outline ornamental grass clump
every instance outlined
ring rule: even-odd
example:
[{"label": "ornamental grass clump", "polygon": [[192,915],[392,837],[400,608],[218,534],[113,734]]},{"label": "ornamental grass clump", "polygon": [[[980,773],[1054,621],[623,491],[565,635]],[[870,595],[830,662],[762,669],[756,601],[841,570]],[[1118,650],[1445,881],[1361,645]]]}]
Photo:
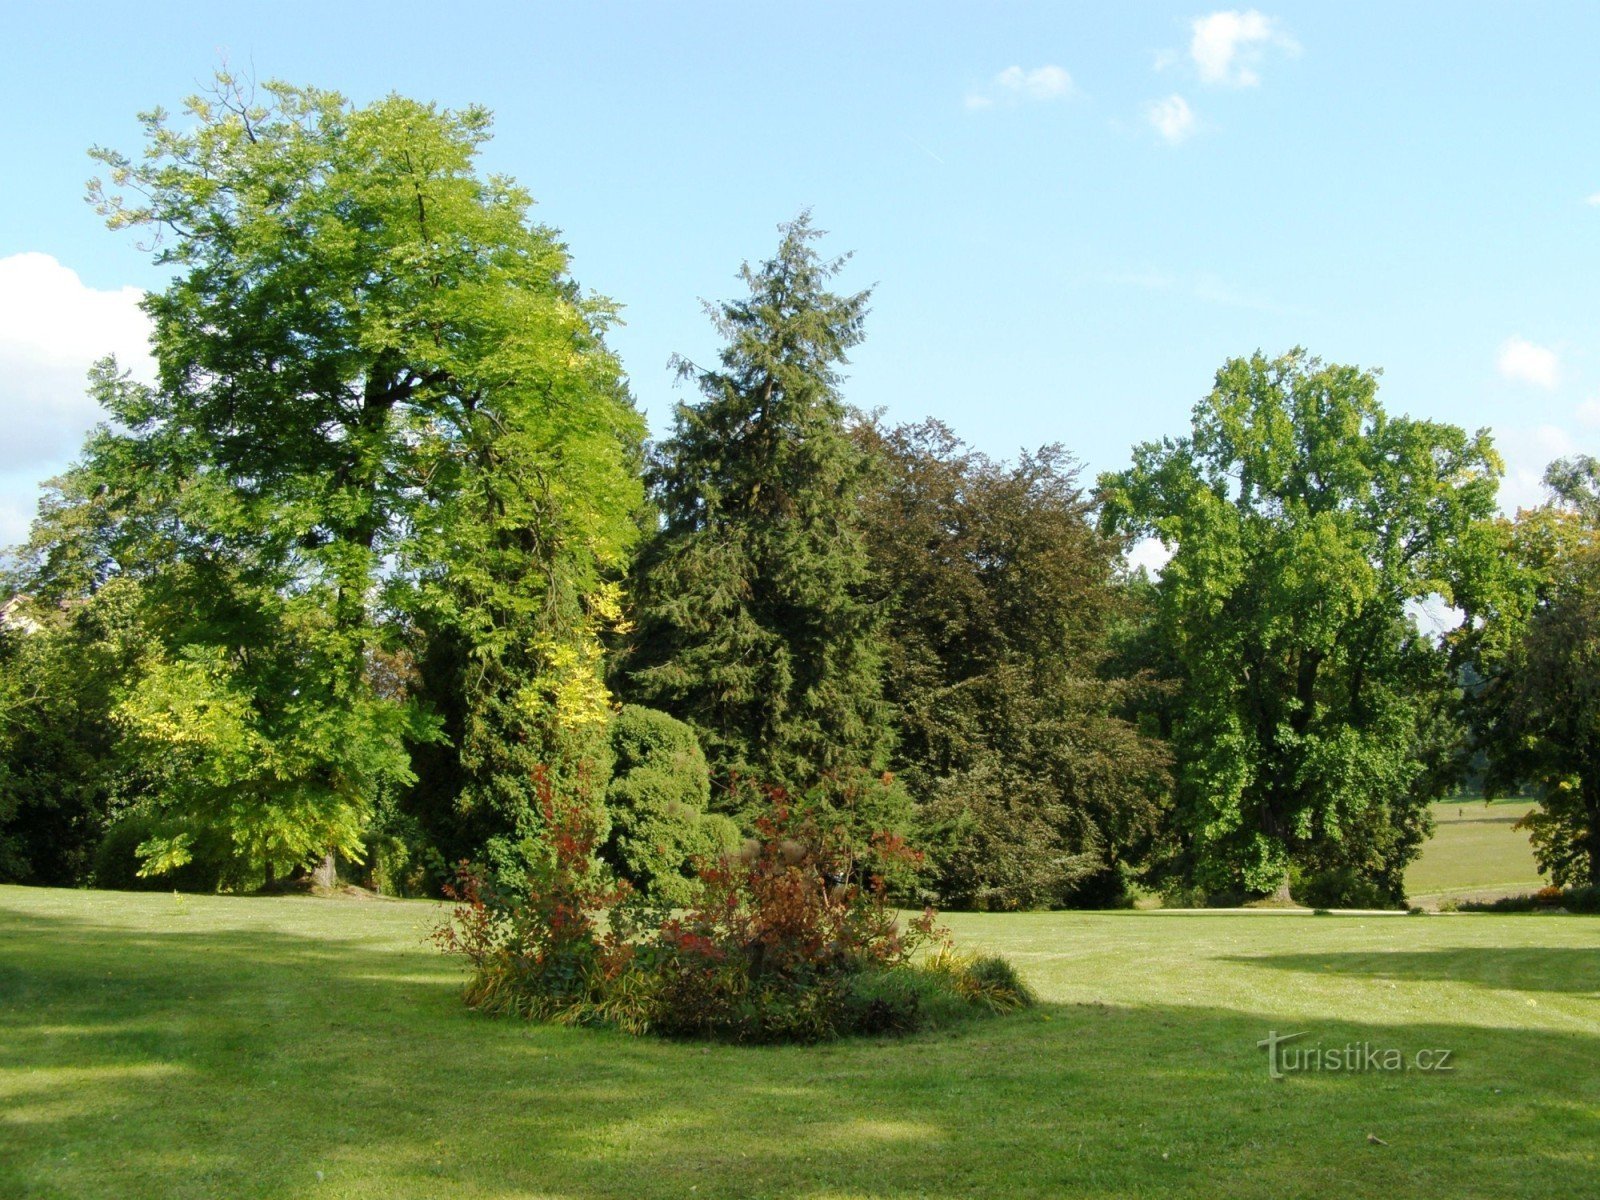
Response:
[{"label": "ornamental grass clump", "polygon": [[739,850],[699,864],[697,896],[686,908],[667,910],[611,880],[594,857],[596,834],[579,808],[567,811],[544,789],[549,853],[515,897],[493,892],[475,871],[465,867],[451,893],[457,904],[452,920],[435,935],[442,949],[464,956],[473,970],[464,998],[474,1009],[566,1023],[606,1025],[634,1033],[740,1042],[812,1042],[855,1034],[900,1034],[1025,1007],[1034,998],[1007,962],[998,958],[957,955],[931,909],[907,921],[892,907],[886,882],[920,857],[895,834],[876,834],[864,848],[777,803]]}]

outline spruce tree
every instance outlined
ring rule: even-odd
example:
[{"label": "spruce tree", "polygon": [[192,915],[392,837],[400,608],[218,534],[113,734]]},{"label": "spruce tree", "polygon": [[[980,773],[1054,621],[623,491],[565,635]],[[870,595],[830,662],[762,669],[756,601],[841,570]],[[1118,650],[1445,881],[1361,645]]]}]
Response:
[{"label": "spruce tree", "polygon": [[741,268],[749,296],[709,310],[726,343],[713,370],[678,359],[679,377],[694,381],[704,398],[677,408],[673,435],[658,447],[651,472],[662,521],[635,571],[636,626],[623,666],[631,699],[669,711],[694,727],[711,760],[721,808],[739,807],[741,780],[800,790],[882,768],[890,744],[879,679],[881,622],[864,594],[869,568],[858,509],[868,460],[849,435],[839,369],[861,337],[870,292],[840,295],[828,289],[846,259],[821,259],[814,246],[820,234],[805,215],[785,226],[776,254],[758,267]]}]

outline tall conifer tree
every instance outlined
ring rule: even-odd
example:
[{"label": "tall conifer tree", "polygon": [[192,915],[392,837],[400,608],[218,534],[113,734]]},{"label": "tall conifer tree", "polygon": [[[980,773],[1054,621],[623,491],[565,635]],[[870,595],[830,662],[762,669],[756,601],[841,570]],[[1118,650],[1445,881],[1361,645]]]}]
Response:
[{"label": "tall conifer tree", "polygon": [[863,594],[869,568],[858,511],[867,458],[848,435],[838,369],[861,338],[869,293],[835,294],[828,286],[846,260],[820,258],[813,245],[820,234],[805,215],[785,227],[775,256],[740,272],[749,296],[711,310],[726,344],[715,370],[678,360],[679,375],[695,382],[704,398],[678,407],[673,435],[658,448],[653,474],[663,524],[639,562],[635,581],[636,629],[624,666],[632,697],[675,713],[697,729],[723,789],[744,778],[799,789],[883,765],[889,742],[879,683],[881,622]]}]

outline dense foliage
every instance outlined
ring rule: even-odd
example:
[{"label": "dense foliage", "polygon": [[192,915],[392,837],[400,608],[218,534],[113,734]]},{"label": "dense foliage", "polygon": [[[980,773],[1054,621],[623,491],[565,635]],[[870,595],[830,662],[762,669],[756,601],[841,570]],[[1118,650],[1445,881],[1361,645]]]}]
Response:
[{"label": "dense foliage", "polygon": [[1125,869],[1156,831],[1168,789],[1165,749],[1117,715],[1134,684],[1105,678],[1109,628],[1123,602],[1114,578],[1119,547],[1094,529],[1090,500],[1077,485],[1075,466],[1060,447],[1047,447],[1012,464],[997,463],[970,449],[941,424],[928,422],[891,429],[864,427],[859,435],[880,468],[864,509],[868,543],[888,614],[885,691],[900,713],[894,764],[909,791],[919,799],[920,842],[933,858],[931,884],[943,903],[966,907],[1009,908],[1118,901],[1127,888]]},{"label": "dense foliage", "polygon": [[1499,463],[1485,434],[1386,414],[1377,400],[1377,376],[1294,352],[1280,358],[1235,359],[1218,371],[1214,389],[1196,408],[1190,436],[1137,446],[1131,470],[1101,477],[1105,524],[1109,530],[1160,537],[1174,551],[1156,588],[1159,634],[1176,663],[1181,700],[1172,738],[1178,772],[1177,819],[1170,831],[1171,874],[1215,894],[1286,894],[1292,867],[1398,904],[1404,897],[1402,872],[1427,834],[1427,803],[1445,790],[1455,738],[1437,736],[1457,698],[1449,646],[1420,633],[1407,609],[1434,596],[1473,615],[1498,567],[1491,525]]},{"label": "dense foliage", "polygon": [[709,767],[692,729],[668,714],[629,704],[617,714],[610,731],[614,770],[605,797],[612,827],[602,854],[619,876],[646,895],[675,905],[693,899],[697,861],[713,859],[737,846],[742,836],[734,820],[708,811],[711,793]]},{"label": "dense foliage", "polygon": [[[724,343],[715,365],[676,364],[698,393],[653,447],[605,338],[616,306],[577,287],[557,232],[532,221],[527,192],[478,168],[490,117],[391,97],[363,106],[316,88],[244,84],[225,73],[179,117],[147,113],[142,154],[93,151],[104,172],[91,197],[113,228],[142,230],[171,283],[146,297],[158,378],[145,386],[104,360],[88,381],[105,417],[68,473],[49,483],[29,542],[8,569],[0,629],[0,880],[243,890],[336,870],[379,889],[433,895],[468,860],[474,925],[462,927],[482,988],[549,1015],[619,1003],[617,1023],[749,1039],[901,1025],[977,977],[946,957],[943,983],[912,973],[883,907],[890,898],[987,909],[1128,903],[1137,884],[1196,901],[1290,895],[1321,906],[1401,904],[1403,871],[1427,834],[1426,806],[1480,762],[1491,790],[1533,785],[1541,805],[1527,822],[1542,867],[1560,883],[1594,885],[1600,872],[1600,461],[1580,456],[1551,466],[1551,504],[1493,521],[1499,463],[1486,434],[1385,413],[1374,374],[1293,353],[1226,362],[1184,437],[1146,444],[1088,495],[1060,445],[997,462],[933,421],[892,427],[847,405],[842,370],[864,335],[869,293],[834,290],[846,260],[822,256],[808,216],[784,226],[773,255],[741,270],[745,295],[709,309]],[[1151,535],[1173,554],[1157,576],[1125,569],[1123,551]],[[804,837],[771,826],[780,808]]]},{"label": "dense foliage", "polygon": [[80,882],[92,872],[95,853],[108,825],[125,806],[138,784],[117,764],[112,716],[120,683],[138,660],[142,647],[135,592],[128,584],[103,588],[90,603],[63,608],[21,600],[13,607],[9,626],[0,627],[0,880],[57,885]]},{"label": "dense foliage", "polygon": [[673,434],[658,447],[651,470],[661,514],[661,531],[643,547],[633,575],[635,628],[623,661],[624,691],[693,725],[711,762],[722,811],[747,812],[761,804],[761,784],[804,790],[831,778],[850,788],[854,776],[882,769],[891,737],[879,673],[881,617],[865,596],[871,570],[857,512],[868,459],[848,434],[837,369],[861,336],[868,294],[836,295],[826,286],[843,263],[821,259],[813,245],[819,235],[804,217],[785,227],[775,256],[740,273],[750,293],[713,311],[725,344],[717,369],[679,363],[680,374],[696,382],[703,399],[677,408]]},{"label": "dense foliage", "polygon": [[383,797],[408,788],[440,841],[466,820],[473,840],[525,841],[539,825],[527,784],[534,763],[601,791],[607,696],[600,680],[599,628],[616,615],[606,573],[622,568],[642,494],[634,468],[643,431],[600,336],[611,308],[578,293],[555,235],[527,221],[527,193],[473,168],[490,123],[483,110],[444,111],[394,96],[360,109],[334,93],[269,83],[261,102],[224,74],[211,94],[190,100],[182,129],[158,111],[147,115],[143,157],[95,151],[110,177],[93,194],[112,227],[147,228],[175,280],[146,299],[160,378],[148,388],[102,366],[92,385],[111,423],[97,431],[33,537],[33,585],[49,599],[84,599],[115,578],[139,580],[148,645],[115,710],[123,754],[140,763],[149,784],[140,802],[168,830],[141,850],[150,871],[180,866],[205,831],[224,830],[243,858],[269,871],[326,855],[362,856],[362,834]]},{"label": "dense foliage", "polygon": [[1507,601],[1478,661],[1484,678],[1476,693],[1481,736],[1490,757],[1489,787],[1501,790],[1532,784],[1540,806],[1525,819],[1540,867],[1559,885],[1600,885],[1600,461],[1582,456],[1553,463],[1546,478],[1552,493],[1550,504],[1523,512],[1508,532],[1508,559],[1519,568],[1518,586],[1507,590]]}]

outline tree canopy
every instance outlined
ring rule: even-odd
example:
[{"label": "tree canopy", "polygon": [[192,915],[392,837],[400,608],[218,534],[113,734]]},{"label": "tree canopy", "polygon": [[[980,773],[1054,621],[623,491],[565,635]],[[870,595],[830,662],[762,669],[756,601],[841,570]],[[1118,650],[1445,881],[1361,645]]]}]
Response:
[{"label": "tree canopy", "polygon": [[[415,783],[409,747],[436,740],[445,715],[459,784],[448,804],[493,809],[500,828],[526,835],[527,806],[498,772],[485,743],[533,743],[533,759],[555,761],[560,741],[605,724],[597,632],[616,607],[608,587],[636,534],[641,491],[634,471],[644,430],[602,336],[613,306],[578,292],[555,233],[529,221],[527,192],[474,166],[491,124],[484,109],[445,110],[395,96],[358,108],[334,92],[267,83],[258,94],[224,73],[209,94],[190,99],[181,124],[159,110],[146,115],[142,156],[95,150],[108,175],[91,192],[112,228],[143,228],[174,281],[147,298],[159,379],[146,387],[104,366],[93,385],[108,417],[34,537],[35,578],[42,591],[84,593],[121,574],[145,581],[153,641],[118,713],[130,750],[183,765],[162,777],[149,802],[174,817],[174,835],[147,852],[181,860],[193,821],[222,822],[257,861],[290,865],[326,849],[359,855],[358,829],[380,793]],[[445,653],[462,665],[434,694],[379,685],[383,662]]]},{"label": "tree canopy", "polygon": [[864,427],[860,437],[879,465],[864,508],[869,548],[887,619],[885,693],[897,711],[898,742],[892,762],[919,805],[920,840],[933,858],[933,886],[944,903],[997,908],[1118,901],[1129,883],[1123,872],[1157,828],[1168,786],[1165,749],[1117,715],[1131,684],[1106,678],[1108,631],[1122,604],[1114,580],[1119,546],[1094,528],[1092,503],[1077,482],[1076,466],[1060,446],[1048,446],[1005,465],[976,452],[936,421],[894,428]]},{"label": "tree canopy", "polygon": [[[1527,822],[1542,867],[1564,884],[1600,876],[1600,705],[1590,703],[1600,650],[1600,460],[1582,454],[1550,465],[1551,502],[1507,520],[1493,516],[1501,465],[1486,432],[1386,413],[1375,373],[1293,352],[1226,361],[1183,436],[1143,444],[1089,493],[1063,445],[995,460],[934,420],[896,426],[846,402],[844,372],[864,333],[871,292],[839,289],[846,258],[826,258],[808,214],[783,226],[773,255],[741,269],[742,296],[706,307],[722,343],[715,363],[673,362],[694,393],[653,446],[608,339],[618,306],[579,288],[558,232],[534,220],[529,192],[480,166],[490,115],[390,96],[362,106],[319,88],[247,83],[223,72],[177,116],[150,111],[137,154],[98,149],[90,199],[113,229],[137,231],[170,280],[146,297],[157,375],[146,385],[104,359],[88,378],[104,416],[72,468],[49,484],[0,613],[0,879],[241,888],[366,859],[369,882],[434,892],[468,859],[496,890],[525,887],[558,866],[554,811],[583,831],[583,874],[603,893],[625,880],[654,905],[694,904],[701,863],[774,821],[814,830],[853,864],[894,863],[894,896],[989,908],[1127,903],[1133,882],[1199,900],[1290,895],[1321,905],[1402,903],[1404,870],[1429,831],[1428,804],[1485,761],[1490,790],[1535,787],[1541,807]],[[1128,568],[1122,554],[1140,537],[1160,538],[1172,556],[1156,577]]]},{"label": "tree canopy", "polygon": [[859,500],[869,462],[848,433],[838,370],[861,337],[869,293],[838,295],[827,288],[845,261],[821,259],[813,245],[821,235],[804,216],[786,226],[774,257],[740,272],[749,294],[712,310],[725,343],[716,369],[679,362],[680,374],[700,388],[701,401],[677,407],[673,432],[652,458],[652,478],[661,515],[661,531],[644,546],[633,577],[635,630],[623,665],[630,695],[682,718],[696,729],[724,790],[741,777],[802,792],[829,777],[882,767],[890,740],[879,675],[881,617],[865,596],[870,567],[860,525]]},{"label": "tree canopy", "polygon": [[1479,735],[1490,762],[1486,783],[1492,792],[1532,787],[1540,807],[1526,819],[1539,864],[1558,884],[1589,885],[1600,883],[1600,462],[1587,455],[1552,462],[1544,479],[1551,492],[1550,503],[1522,512],[1506,529],[1506,556],[1515,574],[1475,663],[1482,677],[1474,691]]},{"label": "tree canopy", "polygon": [[1285,886],[1292,866],[1318,874],[1344,874],[1395,902],[1403,896],[1401,873],[1426,833],[1426,802],[1442,789],[1451,741],[1432,736],[1456,697],[1448,647],[1417,630],[1407,608],[1432,597],[1473,614],[1497,565],[1491,518],[1501,466],[1486,433],[1471,435],[1451,425],[1388,415],[1378,402],[1376,373],[1322,362],[1298,349],[1280,358],[1232,359],[1217,373],[1214,390],[1196,406],[1190,436],[1138,446],[1130,470],[1101,476],[1103,519],[1108,531],[1159,537],[1173,552],[1157,586],[1159,628],[1177,664],[1181,697],[1174,736],[1179,786],[1179,869],[1207,889],[1263,896]]}]

